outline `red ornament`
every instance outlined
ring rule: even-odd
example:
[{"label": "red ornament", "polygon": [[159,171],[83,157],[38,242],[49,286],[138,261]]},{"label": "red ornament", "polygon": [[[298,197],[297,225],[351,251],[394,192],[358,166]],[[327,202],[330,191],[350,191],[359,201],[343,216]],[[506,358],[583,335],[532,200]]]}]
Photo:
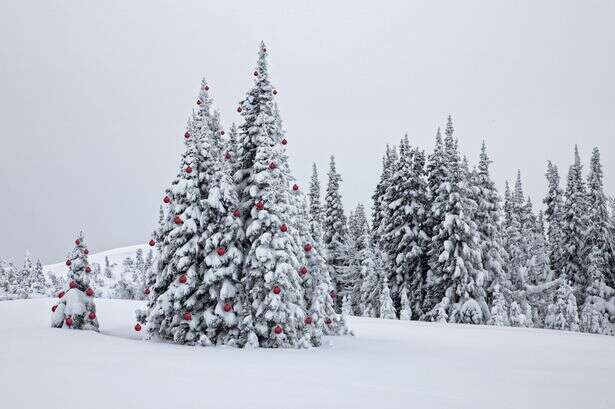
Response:
[{"label": "red ornament", "polygon": [[306,325],[310,325],[312,322],[312,318],[310,316],[306,316],[308,317],[305,317],[304,321]]},{"label": "red ornament", "polygon": [[208,91],[209,90],[209,86],[207,84],[204,88],[205,91]]},{"label": "red ornament", "polygon": [[256,76],[260,75],[259,74],[258,71],[254,71],[253,75]]},{"label": "red ornament", "polygon": [[288,228],[286,224],[282,224],[280,227],[281,232],[287,232],[288,230]]},{"label": "red ornament", "polygon": [[166,204],[170,203],[170,198],[168,196],[164,196],[163,201]]},{"label": "red ornament", "polygon": [[72,289],[77,287],[77,283],[73,281],[72,281],[69,283],[69,287]]},{"label": "red ornament", "polygon": [[261,201],[260,201],[256,203],[256,207],[259,211],[260,210],[264,209],[264,203]]},{"label": "red ornament", "polygon": [[192,318],[192,316],[190,312],[185,312],[183,315],[183,319],[187,321],[190,321]]},{"label": "red ornament", "polygon": [[67,326],[69,326],[69,327],[73,325],[73,321],[71,317],[68,317],[65,321]]},{"label": "red ornament", "polygon": [[277,95],[277,90],[273,89],[275,90],[272,91],[273,95]]},{"label": "red ornament", "polygon": [[220,133],[221,135],[225,135],[225,131],[223,130],[221,130]]},{"label": "red ornament", "polygon": [[241,113],[242,112],[242,108],[240,107],[238,107],[237,110],[238,113]]},{"label": "red ornament", "polygon": [[62,298],[65,294],[65,293],[64,291],[60,291],[58,294],[58,298]]},{"label": "red ornament", "polygon": [[225,248],[223,247],[219,247],[217,250],[217,254],[220,256],[224,256],[225,254]]},{"label": "red ornament", "polygon": [[299,270],[300,275],[304,275],[308,273],[308,270],[306,266],[302,266]]},{"label": "red ornament", "polygon": [[296,184],[294,184],[292,188],[294,190],[292,191],[297,191],[299,190],[299,186]]},{"label": "red ornament", "polygon": [[306,252],[310,252],[312,249],[312,245],[310,243],[306,243],[304,246],[304,251]]},{"label": "red ornament", "polygon": [[144,293],[145,295],[149,295],[150,293],[150,292],[149,288],[145,288]]},{"label": "red ornament", "polygon": [[193,170],[191,166],[187,166],[189,167],[186,167],[185,171],[187,172],[185,173],[190,173],[188,174],[192,173],[192,169]]},{"label": "red ornament", "polygon": [[88,316],[89,319],[92,320],[96,319],[96,313],[94,312],[90,312]]},{"label": "red ornament", "polygon": [[226,160],[230,160],[232,156],[231,156],[230,152],[226,152],[224,157],[225,157]]},{"label": "red ornament", "polygon": [[94,295],[94,293],[93,289],[89,288],[87,288],[85,294],[86,292],[86,295],[90,297]]},{"label": "red ornament", "polygon": [[86,273],[90,273],[92,270],[90,266],[86,266],[85,271]]},{"label": "red ornament", "polygon": [[181,274],[183,275],[180,275],[179,280],[180,283],[185,284],[187,281],[187,276],[185,274]]},{"label": "red ornament", "polygon": [[228,303],[225,303],[223,307],[224,311],[226,312],[230,312],[232,309],[232,305]]},{"label": "red ornament", "polygon": [[57,308],[57,305],[53,305],[51,309],[53,311],[51,312],[55,312]]},{"label": "red ornament", "polygon": [[281,143],[283,144],[281,145],[287,145],[288,141],[286,139],[282,139]]},{"label": "red ornament", "polygon": [[153,247],[156,243],[155,240],[151,239],[148,244]]},{"label": "red ornament", "polygon": [[197,101],[197,105],[201,105],[202,102],[199,98]]},{"label": "red ornament", "polygon": [[134,330],[138,332],[141,331],[142,328],[140,324],[138,322],[136,325],[135,323]]},{"label": "red ornament", "polygon": [[184,135],[185,139],[189,139],[191,135],[190,132],[186,131]]},{"label": "red ornament", "polygon": [[269,165],[269,169],[271,170],[275,170],[277,167],[277,166],[275,162],[271,162]]},{"label": "red ornament", "polygon": [[330,297],[333,299],[334,299],[338,296],[337,295],[335,291],[331,291],[330,293]]},{"label": "red ornament", "polygon": [[278,335],[282,333],[282,331],[283,331],[281,326],[280,325],[276,325],[274,329],[275,334],[277,334]]},{"label": "red ornament", "polygon": [[178,225],[183,224],[183,220],[179,217],[181,216],[175,216],[174,221],[174,223]]},{"label": "red ornament", "polygon": [[280,287],[276,286],[274,287],[273,288],[273,293],[277,295],[280,294],[281,290]]},{"label": "red ornament", "polygon": [[72,264],[71,260],[66,260],[66,266],[70,266]]},{"label": "red ornament", "polygon": [[83,252],[86,256],[87,255],[89,254],[89,250],[88,249],[84,249]]},{"label": "red ornament", "polygon": [[236,217],[240,217],[241,215],[241,213],[239,209],[237,209],[233,212],[233,216]]},{"label": "red ornament", "polygon": [[75,240],[75,245],[79,246],[81,243],[79,239]]},{"label": "red ornament", "polygon": [[333,321],[329,318],[328,317],[325,321],[325,324],[330,325],[332,322]]}]

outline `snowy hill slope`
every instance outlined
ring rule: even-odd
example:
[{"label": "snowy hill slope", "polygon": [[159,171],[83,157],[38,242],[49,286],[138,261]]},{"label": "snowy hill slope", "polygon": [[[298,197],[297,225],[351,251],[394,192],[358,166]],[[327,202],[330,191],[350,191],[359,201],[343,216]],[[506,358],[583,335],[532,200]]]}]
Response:
[{"label": "snowy hill slope", "polygon": [[97,299],[101,333],[83,332],[49,328],[51,298],[0,302],[0,406],[8,409],[37,407],[71,409],[76,408],[189,408],[220,407],[227,408],[358,409],[419,408],[423,409],[564,408],[615,408],[615,395],[612,391],[615,369],[615,343],[612,337],[544,330],[426,323],[359,318],[349,319],[357,337],[329,338],[330,345],[310,350],[240,350],[222,347],[214,348],[190,347],[139,341],[140,334],[133,331],[133,312],[142,302]]},{"label": "snowy hill slope", "polygon": [[[117,248],[89,255],[88,258],[91,265],[98,264],[103,272],[105,268],[105,258],[108,258],[110,265],[110,269],[112,273],[112,277],[101,276],[105,284],[97,289],[97,296],[111,297],[111,287],[119,280],[123,268],[122,264],[124,260],[129,257],[134,258],[139,248],[146,254],[152,247],[144,244],[125,247]],[[53,273],[59,278],[65,278],[67,274],[67,268],[64,261],[58,263],[47,265],[43,267],[44,274],[48,277],[49,273]]]}]

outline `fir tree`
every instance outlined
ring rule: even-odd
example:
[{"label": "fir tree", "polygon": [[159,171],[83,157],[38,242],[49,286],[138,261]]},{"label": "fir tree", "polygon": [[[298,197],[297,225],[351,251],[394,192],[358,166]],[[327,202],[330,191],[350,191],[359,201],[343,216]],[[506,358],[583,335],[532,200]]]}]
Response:
[{"label": "fir tree", "polygon": [[67,257],[66,264],[69,269],[68,277],[69,283],[69,287],[66,291],[62,291],[58,294],[59,300],[57,304],[52,307],[51,327],[63,328],[91,330],[98,331],[99,326],[96,312],[96,308],[93,297],[95,293],[90,286],[89,274],[91,273],[91,268],[89,264],[83,232],[81,232],[75,241],[75,246]]},{"label": "fir tree", "polygon": [[561,274],[562,266],[563,215],[563,194],[560,185],[560,178],[558,172],[557,166],[548,160],[546,175],[548,186],[548,191],[547,196],[542,200],[546,207],[545,216],[547,226],[548,252],[551,270],[558,276]]},{"label": "fir tree", "polygon": [[380,302],[380,306],[379,317],[385,319],[396,319],[396,312],[390,294],[388,282],[386,275],[384,275],[381,281]]},{"label": "fir tree", "polygon": [[312,175],[310,181],[308,198],[309,196],[309,212],[310,234],[316,239],[321,239],[323,234],[322,220],[321,191],[317,168],[315,163],[312,164]]},{"label": "fir tree", "polygon": [[573,289],[567,282],[563,282],[558,289],[556,293],[554,302],[549,307],[548,313],[545,319],[545,328],[562,330],[575,331],[579,331],[579,318],[577,306],[577,301],[573,293]]},{"label": "fir tree", "polygon": [[495,285],[493,289],[492,299],[493,301],[491,309],[491,317],[490,324],[498,326],[509,326],[510,324],[509,316],[508,311],[508,307],[504,296],[500,289],[500,285]]},{"label": "fir tree", "polygon": [[392,151],[387,144],[385,153],[382,160],[382,170],[380,179],[372,196],[373,203],[372,216],[372,234],[374,242],[379,243],[381,234],[380,232],[382,221],[385,216],[386,209],[386,205],[384,205],[384,197],[390,182],[390,177],[395,160]]},{"label": "fir tree", "polygon": [[403,286],[401,290],[401,307],[399,319],[402,320],[411,320],[412,318],[412,310],[409,299],[408,295],[408,291],[406,286]]}]

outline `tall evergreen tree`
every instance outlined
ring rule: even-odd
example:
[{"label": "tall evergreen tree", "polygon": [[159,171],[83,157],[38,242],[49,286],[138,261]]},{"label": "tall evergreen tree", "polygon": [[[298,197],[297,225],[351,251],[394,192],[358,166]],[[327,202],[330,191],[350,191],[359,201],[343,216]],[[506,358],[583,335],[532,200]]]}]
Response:
[{"label": "tall evergreen tree", "polygon": [[373,205],[372,212],[372,234],[374,242],[379,243],[381,237],[380,230],[386,207],[383,203],[386,191],[390,182],[390,177],[395,160],[391,148],[387,144],[385,153],[382,160],[382,169],[380,179],[372,196]]},{"label": "tall evergreen tree", "polygon": [[557,166],[548,160],[546,175],[548,187],[547,196],[542,200],[546,207],[545,211],[545,215],[547,227],[548,251],[551,270],[558,276],[561,274],[562,266],[563,215],[563,194],[560,185],[560,179]]},{"label": "tall evergreen tree", "polygon": [[323,234],[322,220],[323,212],[321,204],[321,190],[317,167],[315,163],[313,163],[308,196],[309,200],[309,212],[310,234],[316,239],[321,239]]}]

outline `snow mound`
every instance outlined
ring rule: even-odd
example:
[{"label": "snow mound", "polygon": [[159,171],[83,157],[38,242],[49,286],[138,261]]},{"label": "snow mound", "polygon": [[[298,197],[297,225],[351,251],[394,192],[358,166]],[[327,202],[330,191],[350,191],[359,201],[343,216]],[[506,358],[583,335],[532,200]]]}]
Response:
[{"label": "snow mound", "polygon": [[[615,365],[615,343],[613,337],[548,330],[442,324],[361,318],[349,318],[356,337],[327,337],[324,347],[307,350],[240,350],[228,347],[191,347],[141,341],[142,333],[134,332],[134,310],[143,306],[143,302],[96,299],[100,320],[100,333],[49,328],[52,298],[0,302],[0,340],[0,374],[1,406],[8,408],[81,408],[85,405],[90,409],[117,408],[193,408],[214,407],[235,408],[352,409],[444,408],[448,409],[537,408],[544,409],[615,408],[615,395],[611,392]],[[85,375],[61,377],[57,373]]]}]

